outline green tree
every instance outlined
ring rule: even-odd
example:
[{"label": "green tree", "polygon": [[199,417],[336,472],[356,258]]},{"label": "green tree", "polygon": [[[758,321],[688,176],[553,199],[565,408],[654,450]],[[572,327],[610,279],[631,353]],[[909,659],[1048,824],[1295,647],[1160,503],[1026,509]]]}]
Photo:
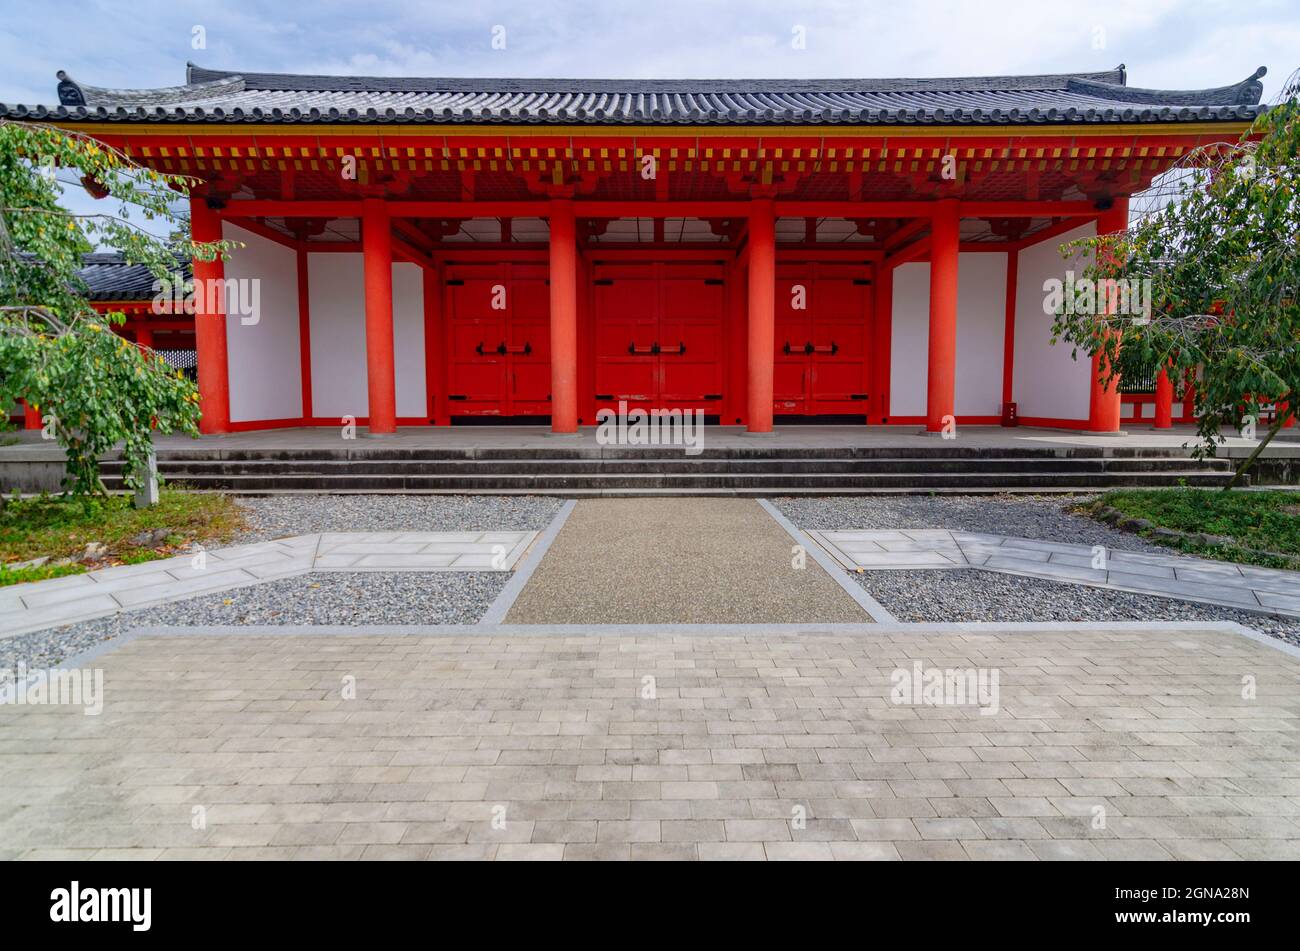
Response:
[{"label": "green tree", "polygon": [[[1239,141],[1213,144],[1194,151],[1149,209],[1137,214],[1126,233],[1086,239],[1063,246],[1063,254],[1082,262],[1088,286],[1057,308],[1053,334],[1090,353],[1101,352],[1105,381],[1119,375],[1125,365],[1166,366],[1173,381],[1195,372],[1196,456],[1212,456],[1224,441],[1221,430],[1237,431],[1259,418],[1267,405],[1289,404],[1291,413],[1300,409],[1300,264],[1300,84],[1293,75],[1277,104],[1261,115]],[[1287,413],[1281,411],[1251,455],[1238,468],[1227,489],[1237,485],[1284,423]],[[1122,290],[1140,292],[1149,289],[1150,313],[1116,313]]]},{"label": "green tree", "polygon": [[[48,125],[0,121],[0,412],[22,399],[40,412],[66,455],[65,489],[74,495],[104,494],[98,458],[121,444],[127,486],[137,488],[148,470],[152,431],[197,433],[198,396],[194,386],[156,354],[142,351],[113,332],[108,324],[125,322],[122,314],[99,315],[88,302],[85,284],[77,277],[83,254],[100,245],[118,249],[128,263],[145,265],[161,280],[171,280],[179,256],[211,260],[228,252],[228,243],[196,244],[189,240],[187,220],[171,211],[172,202],[188,192],[191,180],[143,167],[92,138]],[[110,206],[104,214],[77,215],[61,206],[61,176],[78,179]],[[167,239],[150,233],[169,229]]]}]

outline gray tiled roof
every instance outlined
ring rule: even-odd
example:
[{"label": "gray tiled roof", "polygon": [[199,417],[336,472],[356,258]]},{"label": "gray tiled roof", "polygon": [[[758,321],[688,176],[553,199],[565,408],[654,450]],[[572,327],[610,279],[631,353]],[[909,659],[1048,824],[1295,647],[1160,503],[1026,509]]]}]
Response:
[{"label": "gray tiled roof", "polygon": [[277,124],[334,122],[395,124],[412,123],[732,125],[909,124],[1014,125],[1143,122],[1243,121],[1259,115],[1263,70],[1232,86],[1190,91],[1154,90],[1128,87],[1125,67],[1103,72],[951,79],[655,80],[408,78],[351,77],[220,71],[189,65],[186,85],[148,90],[108,89],[82,84],[59,72],[59,106],[0,105],[0,117],[97,121],[210,122]]},{"label": "gray tiled roof", "polygon": [[[121,255],[116,253],[94,253],[83,256],[83,266],[77,273],[89,288],[88,299],[103,301],[124,301],[151,300],[155,295],[155,277],[146,265],[138,264],[127,264]],[[191,262],[183,261],[180,268],[186,281],[191,277]]]}]

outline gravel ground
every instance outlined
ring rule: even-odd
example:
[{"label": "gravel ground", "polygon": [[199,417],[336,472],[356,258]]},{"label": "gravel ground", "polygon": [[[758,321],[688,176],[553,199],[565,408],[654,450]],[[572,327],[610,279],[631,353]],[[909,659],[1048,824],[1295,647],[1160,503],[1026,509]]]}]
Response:
[{"label": "gravel ground", "polygon": [[1118,621],[1233,621],[1300,647],[1300,621],[1273,617],[1209,605],[972,569],[906,570],[856,573],[851,576],[901,622],[1095,622]]},{"label": "gravel ground", "polygon": [[1169,549],[1161,548],[1135,535],[1121,532],[1085,516],[1071,514],[1067,510],[1092,496],[870,496],[814,498],[784,497],[771,499],[774,505],[799,528],[815,530],[854,530],[941,529],[989,533],[1084,545],[1102,545],[1119,550],[1169,553]]},{"label": "gravel ground", "polygon": [[336,495],[239,497],[235,500],[245,511],[249,528],[231,544],[249,543],[318,532],[365,531],[456,531],[489,530],[514,531],[545,530],[563,503],[563,499],[538,496]]},{"label": "gravel ground", "polygon": [[[1232,620],[1300,646],[1300,621],[1259,615],[1228,608],[971,569],[868,572],[852,576],[902,622],[1023,621],[1027,622],[1213,620]],[[1118,550],[1171,554],[1170,550],[1067,510],[1090,496],[872,496],[816,498],[788,497],[771,500],[799,528],[818,530],[874,530],[934,528],[991,533],[1073,544],[1102,545]]]},{"label": "gravel ground", "polygon": [[0,639],[0,669],[13,669],[20,660],[30,667],[48,667],[135,628],[150,625],[286,625],[475,624],[512,576],[505,572],[406,572],[402,573],[321,573],[301,576],[137,610],[77,624]]}]

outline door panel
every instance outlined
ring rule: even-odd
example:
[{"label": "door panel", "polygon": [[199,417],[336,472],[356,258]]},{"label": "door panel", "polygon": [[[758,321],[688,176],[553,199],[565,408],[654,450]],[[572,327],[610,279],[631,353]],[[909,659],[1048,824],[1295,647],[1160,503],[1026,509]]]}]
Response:
[{"label": "door panel", "polygon": [[[778,273],[775,347],[774,412],[783,415],[864,415],[869,411],[867,402],[872,297],[870,284],[858,276],[864,268],[829,265],[785,265]],[[796,310],[794,289],[803,286],[805,308]]]},{"label": "door panel", "polygon": [[619,401],[626,401],[629,409],[696,408],[718,413],[723,389],[723,290],[720,267],[651,264],[613,268],[597,273],[594,289],[596,342],[595,396],[598,408],[618,408]]},{"label": "door panel", "polygon": [[[524,265],[460,266],[449,271],[447,302],[449,322],[449,413],[454,416],[481,415],[546,415],[550,414],[549,293],[542,267]],[[493,308],[493,302],[503,302],[496,288],[505,288],[503,309]]]}]

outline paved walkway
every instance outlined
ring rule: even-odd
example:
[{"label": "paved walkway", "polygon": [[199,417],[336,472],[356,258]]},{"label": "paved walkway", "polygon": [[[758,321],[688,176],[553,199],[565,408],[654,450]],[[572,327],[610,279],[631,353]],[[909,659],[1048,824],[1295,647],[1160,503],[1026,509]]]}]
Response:
[{"label": "paved walkway", "polygon": [[[0,858],[971,859],[1300,859],[1300,660],[1224,629],[1104,630],[919,633],[877,626],[852,635],[770,636],[751,626],[706,636],[296,636],[279,634],[144,636],[112,648],[90,665],[103,671],[103,712],[89,717],[79,707],[0,705]],[[894,683],[916,663],[999,673],[995,707],[898,703]],[[349,677],[355,677],[355,699],[343,699]]]},{"label": "paved walkway", "polygon": [[795,568],[795,540],[754,500],[682,498],[677,499],[580,500],[505,619],[514,624],[763,623],[870,622],[872,616],[810,556]]},{"label": "paved walkway", "polygon": [[1284,571],[1183,556],[1127,552],[1109,549],[1099,552],[1091,547],[997,535],[934,530],[898,531],[811,531],[807,532],[849,570],[893,570],[973,568],[1231,607],[1284,617],[1300,617],[1300,572]]},{"label": "paved walkway", "polygon": [[312,572],[333,571],[511,571],[538,532],[462,532],[323,533],[208,551],[133,565],[116,566],[80,574],[0,588],[0,638],[52,626],[109,615],[118,612]]}]

